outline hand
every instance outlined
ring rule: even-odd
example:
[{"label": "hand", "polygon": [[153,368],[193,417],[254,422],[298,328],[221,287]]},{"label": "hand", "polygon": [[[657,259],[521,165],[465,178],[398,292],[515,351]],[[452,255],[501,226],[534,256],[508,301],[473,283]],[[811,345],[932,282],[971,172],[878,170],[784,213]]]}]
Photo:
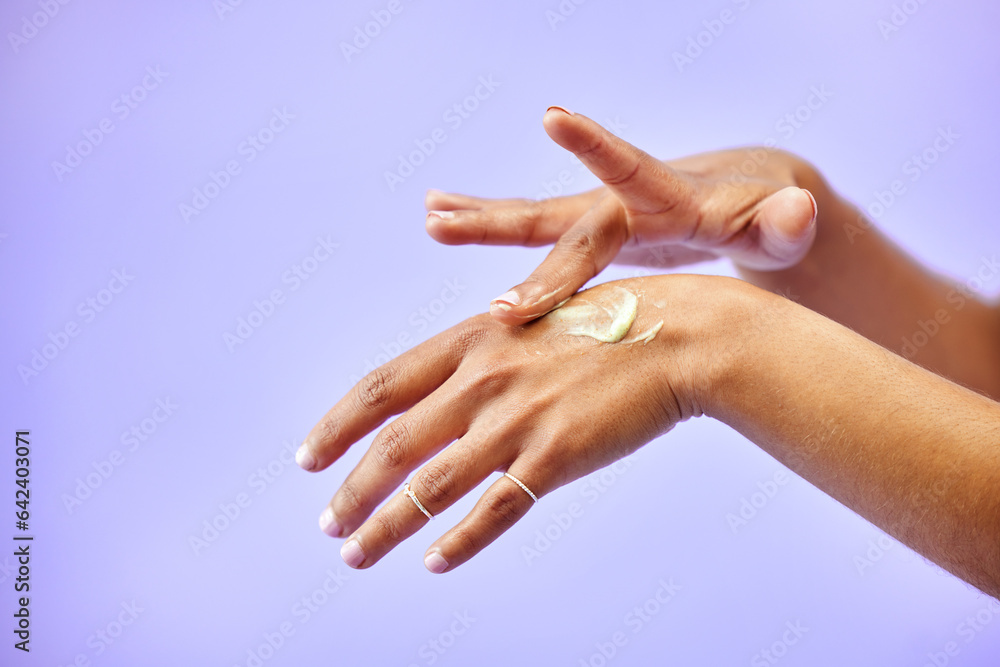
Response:
[{"label": "hand", "polygon": [[815,236],[816,204],[811,192],[799,188],[797,175],[810,168],[789,153],[761,148],[707,153],[669,162],[660,161],[619,138],[586,117],[553,107],[544,115],[544,127],[553,140],[576,155],[606,186],[586,193],[540,201],[517,199],[494,200],[430,191],[426,199],[428,233],[444,244],[542,245],[555,244],[550,254],[527,280],[493,301],[490,314],[505,324],[521,324],[546,313],[613,262],[664,268],[725,256],[747,269],[776,270],[797,264],[809,250]]},{"label": "hand", "polygon": [[[431,515],[438,515],[495,472],[509,471],[538,497],[625,456],[697,411],[691,369],[704,376],[707,363],[693,360],[693,350],[729,328],[713,321],[718,310],[710,306],[737,280],[703,276],[660,276],[602,284],[575,296],[559,310],[525,326],[506,327],[485,314],[470,319],[408,351],[366,376],[311,430],[296,458],[303,468],[315,472],[329,467],[352,445],[394,414],[405,413],[382,429],[321,516],[321,528],[332,537],[349,537],[341,553],[351,567],[368,568],[429,521],[400,487],[407,478],[416,497]],[[424,562],[432,572],[448,571],[467,561],[525,515],[535,501],[513,481],[501,475],[488,489],[471,512],[429,548]],[[606,306],[623,296],[624,289],[637,295],[635,320],[622,341],[609,343],[567,333],[570,308],[597,302]],[[372,515],[384,499],[389,501]]]}]

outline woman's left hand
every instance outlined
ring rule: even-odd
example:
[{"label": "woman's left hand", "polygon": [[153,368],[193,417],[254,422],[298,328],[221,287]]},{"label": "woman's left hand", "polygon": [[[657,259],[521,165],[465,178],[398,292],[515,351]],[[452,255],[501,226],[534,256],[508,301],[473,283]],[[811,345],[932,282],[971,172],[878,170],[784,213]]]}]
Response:
[{"label": "woman's left hand", "polygon": [[[709,276],[661,276],[605,283],[574,296],[563,308],[525,326],[507,327],[485,314],[475,316],[408,351],[363,378],[310,432],[296,458],[309,471],[321,471],[336,461],[352,445],[393,415],[404,413],[382,429],[321,516],[321,528],[332,537],[349,537],[341,552],[347,564],[358,569],[371,566],[429,521],[419,506],[399,488],[408,477],[410,489],[428,514],[438,515],[496,471],[510,473],[538,497],[625,456],[693,414],[698,414],[698,385],[706,379],[707,361],[694,353],[730,327],[718,320],[723,309],[715,307],[739,281]],[[471,512],[429,548],[424,562],[432,572],[448,571],[467,561],[525,515],[535,501],[512,479],[502,475],[488,488]],[[637,295],[635,320],[621,342],[602,342],[590,337],[568,334],[567,314],[572,307],[593,303],[607,305],[621,299],[626,291]]]}]

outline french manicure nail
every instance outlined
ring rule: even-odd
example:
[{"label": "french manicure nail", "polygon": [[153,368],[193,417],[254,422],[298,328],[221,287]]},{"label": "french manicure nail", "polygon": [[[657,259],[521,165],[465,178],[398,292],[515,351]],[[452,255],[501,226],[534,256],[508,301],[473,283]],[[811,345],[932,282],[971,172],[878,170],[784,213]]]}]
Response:
[{"label": "french manicure nail", "polygon": [[455,217],[455,213],[451,211],[442,211],[434,210],[428,212],[428,216],[434,216],[438,217],[442,219],[451,219]]},{"label": "french manicure nail", "polygon": [[365,555],[356,539],[350,539],[343,545],[340,553],[342,558],[347,565],[352,568],[357,568],[365,561]]},{"label": "french manicure nail", "polygon": [[437,574],[443,573],[449,565],[446,559],[438,552],[434,551],[427,555],[424,560],[425,567],[431,572]]},{"label": "french manicure nail", "polygon": [[516,306],[521,303],[521,299],[517,292],[513,290],[511,290],[494,299],[491,303],[492,304],[502,308],[505,304],[509,306]]},{"label": "french manicure nail", "polygon": [[571,111],[562,106],[556,105],[548,107],[547,111],[556,110],[560,111],[568,115],[573,116],[576,115]]},{"label": "french manicure nail", "polygon": [[327,507],[320,516],[319,523],[321,530],[330,537],[341,537],[343,531],[342,527],[336,519],[331,507]]},{"label": "french manicure nail", "polygon": [[310,471],[314,469],[316,465],[316,461],[309,447],[306,443],[303,443],[296,452],[295,459],[296,462],[303,470]]}]

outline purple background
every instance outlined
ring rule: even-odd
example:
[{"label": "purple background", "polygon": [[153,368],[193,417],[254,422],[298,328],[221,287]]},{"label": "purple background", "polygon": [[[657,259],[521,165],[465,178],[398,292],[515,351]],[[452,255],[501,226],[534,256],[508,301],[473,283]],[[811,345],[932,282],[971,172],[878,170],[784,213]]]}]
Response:
[{"label": "purple background", "polygon": [[[281,458],[402,333],[418,341],[485,309],[489,300],[526,276],[546,250],[438,246],[424,232],[423,194],[428,187],[492,196],[541,196],[565,169],[570,192],[594,185],[540,127],[545,107],[557,103],[615,125],[624,137],[662,158],[772,139],[818,164],[839,190],[865,206],[898,178],[908,187],[878,223],[922,260],[965,283],[1000,246],[994,201],[1000,10],[993,2],[908,2],[905,25],[883,36],[894,5],[886,0],[819,3],[714,0],[708,3],[586,1],[556,24],[559,2],[462,3],[409,1],[364,49],[348,58],[340,48],[390,3],[244,2],[222,15],[213,3],[39,2],[13,0],[0,8],[0,170],[0,302],[3,311],[2,432],[9,443],[18,427],[32,432],[33,639],[30,657],[12,649],[12,557],[1,557],[3,664],[69,665],[80,655],[94,665],[247,665],[284,622],[295,631],[261,665],[765,665],[761,652],[777,642],[781,665],[924,665],[955,642],[951,665],[993,665],[1000,655],[1000,618],[987,599],[893,541],[807,483],[793,476],[736,532],[726,520],[782,467],[730,429],[706,419],[684,424],[632,456],[630,468],[576,482],[552,494],[493,546],[453,574],[433,576],[422,567],[423,549],[471,508],[473,493],[367,572],[348,571],[316,517],[371,438],[325,473],[308,476]],[[244,343],[230,350],[223,336],[276,288],[285,300]],[[448,139],[391,191],[383,175],[439,127]],[[186,222],[180,211],[232,159],[241,169],[203,211]],[[960,136],[915,183],[904,170],[909,158],[929,147],[942,127]],[[281,278],[313,251],[320,236],[340,245],[297,290]],[[71,322],[80,328],[40,373],[24,380],[17,370]],[[275,108],[295,116],[251,162],[240,144],[269,125]],[[52,168],[106,118],[114,128],[67,174]],[[123,270],[134,279],[92,320],[78,308]],[[158,398],[178,406],[133,452],[121,435],[153,417]],[[481,76],[499,84],[458,127],[444,113],[475,91]],[[119,97],[142,85],[148,67],[164,74],[125,117]],[[113,473],[71,509],[65,502],[98,466]],[[0,453],[1,498],[13,497],[13,446]],[[681,69],[673,57],[701,34],[702,53]],[[225,527],[205,549],[190,546],[208,521]],[[217,516],[242,493],[251,501],[232,521]],[[815,86],[831,94],[817,110],[800,111]],[[334,594],[320,593],[328,570],[346,577]],[[116,627],[123,603],[143,609],[125,628]],[[788,622],[808,629],[795,644],[782,648]],[[461,295],[441,312],[439,298],[449,280]],[[540,546],[539,533],[556,537],[529,563],[522,548]],[[725,9],[732,20],[716,37],[705,30]],[[306,620],[296,605],[309,595],[323,602]],[[680,588],[668,603],[655,601],[663,580]],[[609,660],[600,653],[619,631],[626,641]],[[797,111],[807,119],[791,132],[778,122]],[[14,533],[9,500],[5,501],[3,539]],[[965,619],[978,613],[992,622],[973,632]],[[583,511],[567,528],[564,514],[575,501]],[[31,18],[47,3],[59,8],[53,18]],[[636,269],[617,268],[601,279],[635,276]],[[995,276],[981,290],[992,298],[1000,285]],[[95,634],[122,630],[109,646]],[[696,270],[729,272],[720,262]]]}]

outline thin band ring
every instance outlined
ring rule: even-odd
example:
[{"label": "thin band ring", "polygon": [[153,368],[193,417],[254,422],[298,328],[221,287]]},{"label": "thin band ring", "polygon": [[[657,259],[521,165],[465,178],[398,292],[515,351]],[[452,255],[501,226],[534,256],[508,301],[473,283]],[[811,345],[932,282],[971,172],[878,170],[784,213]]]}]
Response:
[{"label": "thin band ring", "polygon": [[420,511],[431,521],[434,517],[422,504],[417,498],[413,491],[410,488],[409,481],[404,486],[403,490],[409,497]]},{"label": "thin band ring", "polygon": [[515,477],[508,472],[505,472],[504,475],[515,483],[530,496],[535,503],[538,503],[538,498],[525,484]]}]

